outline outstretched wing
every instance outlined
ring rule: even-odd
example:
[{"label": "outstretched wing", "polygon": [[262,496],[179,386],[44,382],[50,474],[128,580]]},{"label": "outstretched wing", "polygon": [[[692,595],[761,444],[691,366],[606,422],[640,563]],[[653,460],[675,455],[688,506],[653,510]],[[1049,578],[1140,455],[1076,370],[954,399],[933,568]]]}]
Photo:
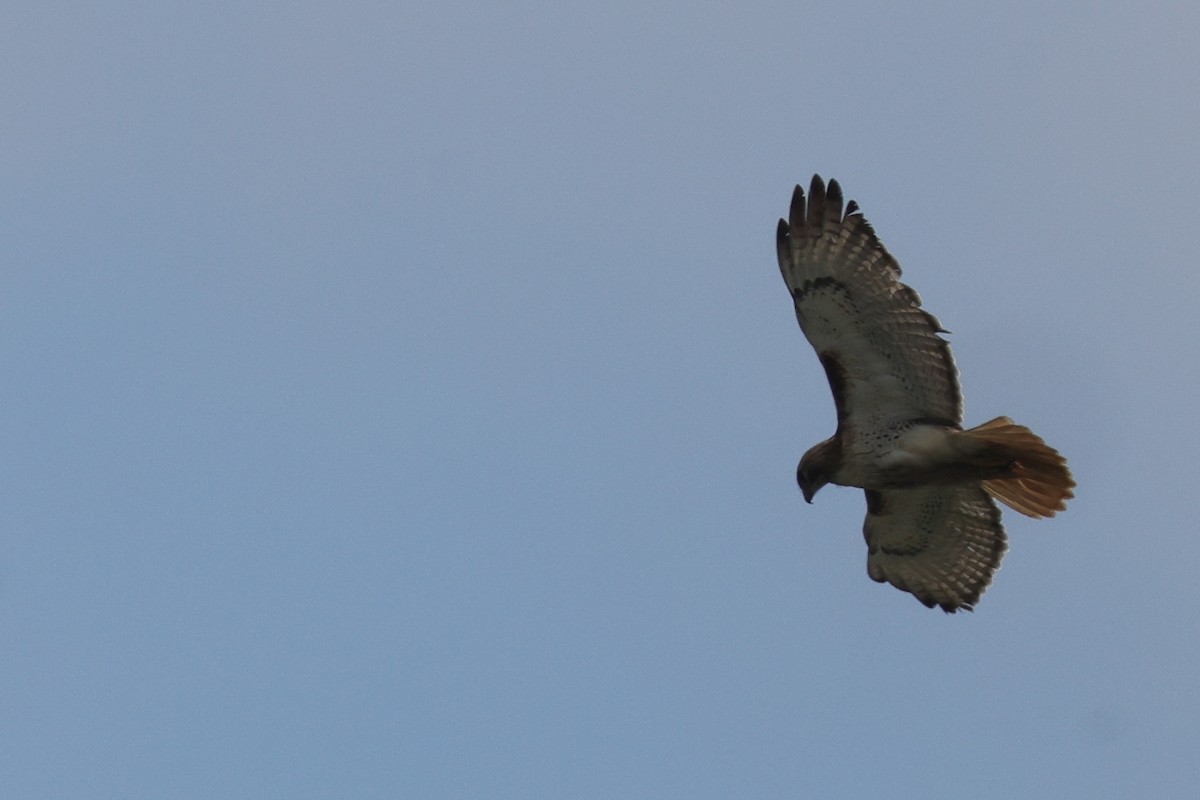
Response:
[{"label": "outstretched wing", "polygon": [[940,606],[944,611],[971,610],[991,581],[1008,547],[999,509],[979,485],[975,484],[929,485],[913,489],[878,491],[866,490],[868,511],[863,532],[868,546],[868,575],[876,581],[889,583],[916,596],[927,607]]},{"label": "outstretched wing", "polygon": [[842,193],[837,181],[830,181],[827,191],[820,176],[814,176],[807,199],[800,185],[795,188],[788,220],[780,220],[777,232],[778,257],[782,275],[792,294],[799,323],[827,372],[837,407],[839,431],[848,425],[860,431],[875,430],[895,421],[918,419],[954,426],[961,425],[962,406],[956,371],[948,344],[938,333],[945,332],[934,317],[921,309],[919,295],[899,280],[902,271],[894,258],[888,253],[852,200],[843,211]]}]

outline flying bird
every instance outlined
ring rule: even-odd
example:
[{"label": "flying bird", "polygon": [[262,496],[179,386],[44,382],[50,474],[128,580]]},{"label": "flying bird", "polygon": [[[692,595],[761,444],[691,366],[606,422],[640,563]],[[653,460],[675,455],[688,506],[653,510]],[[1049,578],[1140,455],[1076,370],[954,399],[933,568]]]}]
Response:
[{"label": "flying bird", "polygon": [[807,503],[827,483],[864,489],[867,509],[864,532],[868,550],[867,575],[913,594],[923,604],[950,612],[972,609],[990,583],[1008,546],[996,500],[1031,518],[1049,517],[1064,509],[1075,484],[1064,458],[1031,431],[1002,416],[970,429],[962,428],[962,401],[957,372],[942,326],[922,308],[918,293],[900,281],[901,267],[884,247],[854,201],[844,204],[840,184],[814,176],[807,197],[800,186],[795,187],[788,218],[779,220],[777,236],[778,261],[801,328],[824,367],[836,406],[836,434],[806,451],[797,468],[797,481]]}]

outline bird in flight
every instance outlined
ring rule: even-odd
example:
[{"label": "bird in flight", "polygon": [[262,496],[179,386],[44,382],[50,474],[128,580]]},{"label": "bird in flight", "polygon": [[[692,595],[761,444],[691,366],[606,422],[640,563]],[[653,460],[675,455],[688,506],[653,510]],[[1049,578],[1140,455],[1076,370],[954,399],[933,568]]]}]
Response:
[{"label": "bird in flight", "polygon": [[836,405],[837,427],[833,436],[809,449],[798,464],[797,481],[807,503],[827,483],[864,489],[867,509],[864,532],[868,550],[868,576],[911,593],[927,607],[953,612],[972,609],[990,583],[1008,546],[996,500],[1032,518],[1050,517],[1064,509],[1075,483],[1063,457],[1029,429],[1001,416],[967,430],[962,427],[962,401],[957,372],[942,326],[923,308],[917,292],[899,281],[901,270],[852,200],[844,206],[840,186],[814,175],[807,197],[800,185],[795,188],[788,217],[779,221],[777,232],[778,261],[800,325],[826,373]]}]

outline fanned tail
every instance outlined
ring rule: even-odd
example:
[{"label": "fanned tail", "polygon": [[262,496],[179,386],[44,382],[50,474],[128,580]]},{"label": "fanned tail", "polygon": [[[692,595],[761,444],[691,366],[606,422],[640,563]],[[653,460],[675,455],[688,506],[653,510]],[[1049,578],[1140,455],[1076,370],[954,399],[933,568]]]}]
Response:
[{"label": "fanned tail", "polygon": [[982,488],[991,496],[1017,511],[1033,518],[1050,517],[1065,509],[1067,500],[1074,496],[1075,482],[1067,466],[1066,459],[1030,430],[1006,417],[1000,417],[958,434],[977,446],[980,459],[1007,466],[1000,476],[983,480]]}]

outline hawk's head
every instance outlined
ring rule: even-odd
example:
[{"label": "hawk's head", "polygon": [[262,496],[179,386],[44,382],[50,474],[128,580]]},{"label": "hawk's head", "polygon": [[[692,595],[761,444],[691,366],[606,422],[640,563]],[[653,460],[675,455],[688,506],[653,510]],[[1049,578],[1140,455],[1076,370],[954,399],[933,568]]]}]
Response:
[{"label": "hawk's head", "polygon": [[835,439],[829,439],[814,446],[802,457],[797,469],[797,481],[805,499],[810,505],[818,490],[830,482],[834,473],[840,465],[840,449]]}]

